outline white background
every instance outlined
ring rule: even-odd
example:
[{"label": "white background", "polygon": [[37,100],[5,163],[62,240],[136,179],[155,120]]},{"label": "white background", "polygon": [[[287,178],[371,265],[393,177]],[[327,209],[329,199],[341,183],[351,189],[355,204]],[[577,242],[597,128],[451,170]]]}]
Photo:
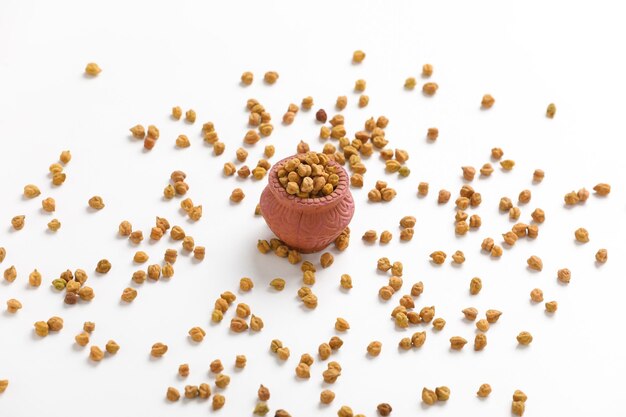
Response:
[{"label": "white background", "polygon": [[[10,387],[0,397],[0,416],[186,416],[211,415],[210,401],[165,402],[166,387],[212,382],[207,365],[220,357],[232,379],[222,416],[250,416],[260,383],[271,388],[271,409],[286,408],[294,416],[332,416],[343,403],[370,417],[379,402],[390,402],[397,416],[509,415],[512,391],[520,388],[528,394],[527,415],[619,415],[626,363],[623,352],[624,230],[623,120],[626,64],[621,53],[626,30],[615,2],[528,2],[517,8],[498,1],[210,2],[206,1],[62,2],[5,0],[0,5],[0,129],[2,193],[0,243],[8,253],[0,269],[17,266],[18,280],[0,285],[0,302],[17,297],[25,306],[17,315],[0,314],[0,379],[10,379]],[[272,114],[276,131],[250,150],[249,165],[255,166],[265,144],[276,145],[275,161],[294,152],[300,139],[321,150],[314,113],[301,112],[290,127],[279,123],[288,104],[309,95],[332,116],[337,95],[349,96],[345,122],[351,136],[369,116],[387,115],[390,146],[409,150],[411,177],[401,180],[386,174],[377,156],[368,159],[365,188],[353,191],[356,205],[351,246],[326,270],[319,269],[314,289],[320,304],[314,312],[302,309],[294,294],[301,285],[300,269],[255,248],[257,239],[272,237],[263,220],[252,215],[265,182],[221,177],[221,166],[233,158],[247,128],[246,98],[256,97]],[[147,236],[157,214],[182,227],[208,250],[205,261],[197,264],[181,252],[171,281],[143,284],[133,305],[120,305],[119,295],[130,283],[135,247],[116,236],[118,222],[127,219]],[[484,200],[476,211],[484,218],[482,228],[460,238],[453,233],[453,203],[438,207],[435,196],[441,187],[458,192],[462,165],[482,166],[495,145],[516,161],[515,170],[472,183]],[[521,240],[497,262],[479,252],[481,239],[508,231],[512,223],[496,209],[500,196],[515,198],[524,187],[533,190],[532,202],[521,209],[524,222],[536,206],[545,209],[547,219],[536,241]],[[416,308],[432,304],[448,324],[438,335],[430,329],[423,349],[399,353],[397,341],[422,328],[395,329],[388,313],[419,279],[426,286]],[[316,354],[317,346],[335,334],[333,323],[340,315],[352,324],[341,351],[332,357],[345,369],[333,389],[338,396],[331,406],[318,405],[325,363],[315,362],[310,381],[295,380],[294,371],[301,353]],[[232,308],[220,326],[209,321],[214,299],[224,290],[235,291],[267,324],[260,334],[230,334],[228,329]],[[66,268],[87,270],[97,298],[69,307],[48,284]],[[179,199],[163,202],[161,192],[175,168],[188,173],[189,196],[204,207],[204,217],[190,224],[178,210]],[[461,308],[500,309],[505,314],[487,333],[489,344],[483,352],[473,352],[474,325],[462,320]],[[404,288],[390,303],[379,302],[377,291],[387,280],[374,269],[381,255],[404,262]],[[122,346],[118,354],[95,365],[88,360],[88,348],[77,348],[73,341],[86,319],[97,322],[91,341],[101,346],[113,338]],[[402,89],[406,76],[418,76],[423,63],[432,62],[440,89],[433,99]],[[591,196],[587,204],[564,210],[564,193],[608,181],[614,186],[608,199]],[[158,125],[162,135],[153,152],[144,153],[140,142],[129,138],[127,129],[137,123]],[[46,170],[64,148],[73,152],[64,186],[52,190]],[[390,204],[368,204],[366,194],[377,179],[389,180],[399,193]],[[212,120],[228,150],[215,158],[199,136],[202,122]],[[428,254],[435,250],[453,251],[463,249],[468,261],[461,267],[431,267]],[[449,386],[453,394],[447,403],[423,409],[420,398],[422,387]],[[55,315],[65,318],[65,329],[42,340],[33,334],[32,323]],[[54,196],[62,228],[55,235],[45,232],[51,216],[40,211],[40,199]],[[396,237],[388,246],[365,246],[360,237],[366,229],[391,230]],[[529,302],[529,291],[537,286],[560,306],[553,317]],[[414,240],[404,245],[398,241],[398,220],[406,214],[418,217]],[[172,105],[196,109],[199,121],[193,126],[168,118]],[[291,349],[292,357],[284,364],[268,353],[269,341],[278,337]],[[356,79],[366,78],[370,106],[359,110],[352,88]],[[155,263],[176,242],[141,243]],[[158,340],[169,345],[169,352],[160,360],[149,359],[150,346]],[[21,188],[31,182],[43,189],[41,198],[23,201]],[[381,357],[368,360],[364,350],[372,339],[384,342]],[[186,331],[196,325],[208,330],[204,343],[190,343]],[[450,352],[448,339],[457,334],[471,341],[462,352]],[[525,260],[534,253],[544,259],[544,272],[530,273]],[[524,329],[536,337],[530,348],[520,349],[514,337]],[[88,197],[102,195],[107,208],[95,213],[86,210]],[[28,273],[36,268],[44,275],[40,289],[27,289]],[[95,80],[83,77],[84,64],[94,61],[104,70]],[[573,231],[584,225],[592,238],[585,246],[573,242]],[[469,279],[481,276],[485,287],[478,297],[468,295]],[[98,277],[93,268],[101,257],[113,262],[111,273]],[[236,292],[240,277],[251,276],[256,286],[250,294]],[[271,88],[260,81],[265,70],[278,70],[281,79]],[[565,266],[573,272],[569,286],[557,284],[556,270]],[[268,282],[279,275],[288,281],[284,293],[269,291]],[[20,233],[9,230],[11,217],[26,214],[26,226]],[[347,293],[338,288],[340,274],[351,273],[355,287]],[[484,401],[474,396],[479,384],[490,382],[494,393]],[[247,198],[237,206],[227,199],[234,187],[244,188]],[[602,247],[609,249],[609,263],[597,268],[593,254]],[[240,373],[233,370],[235,354],[247,354],[249,366]],[[497,99],[491,111],[480,111],[480,98],[489,92]],[[191,137],[191,149],[175,149],[174,140],[181,132]],[[256,76],[253,86],[241,88],[238,77],[247,69]],[[432,193],[420,200],[415,196],[419,181],[429,181]],[[535,167],[546,170],[546,181],[534,187],[530,180]],[[437,143],[426,143],[425,131],[435,125],[441,132]],[[178,364],[190,363],[191,375],[184,381],[176,378]],[[350,63],[353,49],[367,51],[362,66]],[[550,101],[559,109],[553,121],[543,116]],[[305,256],[317,264],[318,255]]]}]

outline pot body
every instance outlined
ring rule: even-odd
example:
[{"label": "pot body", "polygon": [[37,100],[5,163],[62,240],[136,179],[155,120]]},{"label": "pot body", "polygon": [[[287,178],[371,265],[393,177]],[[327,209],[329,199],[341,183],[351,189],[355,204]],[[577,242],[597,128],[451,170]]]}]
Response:
[{"label": "pot body", "polygon": [[278,180],[277,170],[285,161],[295,156],[291,156],[280,161],[273,166],[268,176],[268,183],[260,198],[261,213],[267,224],[274,234],[289,246],[303,253],[310,253],[322,250],[335,240],[350,222],[354,213],[354,201],[350,192],[348,175],[340,165],[330,160],[329,164],[335,165],[339,168],[337,173],[340,179],[333,193],[324,197],[304,199],[288,194]]}]

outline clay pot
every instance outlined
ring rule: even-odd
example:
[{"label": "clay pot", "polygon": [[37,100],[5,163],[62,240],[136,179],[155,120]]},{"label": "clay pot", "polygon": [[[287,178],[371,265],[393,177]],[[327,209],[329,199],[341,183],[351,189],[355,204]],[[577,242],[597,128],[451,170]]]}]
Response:
[{"label": "clay pot", "polygon": [[310,253],[320,251],[334,241],[350,222],[354,213],[354,202],[349,187],[349,179],[347,173],[340,165],[333,161],[329,161],[329,165],[338,167],[339,182],[334,191],[328,196],[304,199],[287,193],[278,180],[277,171],[280,166],[294,155],[280,161],[273,166],[269,174],[268,184],[262,193],[260,201],[261,213],[272,232],[289,247],[296,249],[303,253]]}]

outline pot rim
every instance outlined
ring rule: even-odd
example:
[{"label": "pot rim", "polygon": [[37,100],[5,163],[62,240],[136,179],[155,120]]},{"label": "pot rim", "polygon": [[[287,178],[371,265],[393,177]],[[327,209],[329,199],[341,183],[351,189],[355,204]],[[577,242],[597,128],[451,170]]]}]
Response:
[{"label": "pot rim", "polygon": [[304,199],[287,193],[287,192],[278,179],[277,170],[283,163],[292,158],[297,157],[303,154],[295,154],[282,159],[273,165],[270,171],[268,181],[268,185],[271,191],[276,197],[281,204],[293,207],[300,210],[311,210],[324,208],[333,206],[340,202],[349,192],[349,179],[347,173],[343,167],[335,161],[329,160],[328,164],[339,168],[337,174],[339,177],[339,181],[333,192],[327,196]]}]

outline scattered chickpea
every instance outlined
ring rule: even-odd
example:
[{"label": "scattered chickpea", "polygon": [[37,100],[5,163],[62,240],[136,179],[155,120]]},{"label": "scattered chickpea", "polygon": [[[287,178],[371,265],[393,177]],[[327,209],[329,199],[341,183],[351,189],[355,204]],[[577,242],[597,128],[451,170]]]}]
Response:
[{"label": "scattered chickpea", "polygon": [[490,309],[486,311],[486,318],[488,322],[488,323],[492,324],[497,322],[502,313],[500,311],[492,309]]},{"label": "scattered chickpea", "polygon": [[367,242],[371,243],[375,242],[378,238],[377,232],[374,230],[368,230],[363,234],[362,239],[363,240]]},{"label": "scattered chickpea", "polygon": [[185,112],[185,121],[189,123],[195,123],[196,121],[196,111],[192,109],[190,109]]},{"label": "scattered chickpea", "polygon": [[235,203],[239,203],[240,202],[244,199],[245,195],[242,189],[240,188],[235,188],[232,192],[230,198],[231,201]]},{"label": "scattered chickpea", "polygon": [[467,342],[467,340],[459,336],[455,336],[451,338],[450,337],[450,341],[451,349],[457,350],[461,350]]},{"label": "scattered chickpea", "polygon": [[320,260],[320,264],[321,264],[323,268],[327,268],[332,265],[334,261],[334,257],[333,256],[330,252],[326,252],[321,255]]},{"label": "scattered chickpea", "polygon": [[442,251],[435,251],[430,254],[431,259],[434,264],[440,265],[444,263],[446,258],[446,254]]},{"label": "scattered chickpea", "polygon": [[392,411],[392,408],[390,404],[386,403],[381,403],[377,405],[377,410],[379,415],[385,417],[390,415]]},{"label": "scattered chickpea", "polygon": [[405,242],[408,241],[412,240],[412,239],[414,235],[414,229],[412,228],[406,228],[400,231],[400,240]]},{"label": "scattered chickpea", "polygon": [[599,196],[606,196],[610,193],[611,189],[611,185],[604,183],[600,183],[593,187],[593,189],[596,193]]},{"label": "scattered chickpea", "polygon": [[478,333],[480,334],[476,334],[474,342],[474,350],[476,351],[480,351],[484,349],[486,347],[487,343],[487,336],[483,333]]},{"label": "scattered chickpea", "polygon": [[34,198],[40,195],[42,193],[41,192],[37,186],[32,184],[27,184],[29,185],[24,186],[23,194],[25,198],[30,198],[28,199]]},{"label": "scattered chickpea", "polygon": [[14,282],[17,277],[17,272],[15,266],[11,266],[5,270],[3,275],[5,280],[10,283]]},{"label": "scattered chickpea", "polygon": [[224,396],[220,394],[215,394],[213,397],[212,402],[212,406],[213,410],[217,410],[222,408],[224,405],[226,400]]},{"label": "scattered chickpea", "polygon": [[184,378],[188,376],[189,374],[189,365],[187,364],[181,364],[180,366],[179,364],[178,372],[179,376],[183,377]]},{"label": "scattered chickpea", "polygon": [[524,332],[520,332],[516,338],[519,344],[522,345],[528,345],[533,341],[533,337],[532,336],[529,332],[523,331]]},{"label": "scattered chickpea", "polygon": [[352,287],[352,279],[350,275],[346,274],[342,274],[340,280],[340,284],[341,288],[346,289],[351,289]]},{"label": "scattered chickpea", "polygon": [[481,384],[477,392],[477,396],[482,398],[486,398],[487,397],[491,394],[492,390],[491,386],[488,384]]},{"label": "scattered chickpea", "polygon": [[47,336],[50,330],[49,324],[47,322],[43,321],[38,321],[34,323],[34,326],[35,332],[38,336],[43,337]]},{"label": "scattered chickpea", "polygon": [[88,203],[89,207],[94,208],[92,209],[100,210],[105,207],[103,200],[100,196],[94,196],[89,199]]},{"label": "scattered chickpea", "polygon": [[85,68],[85,73],[90,76],[94,77],[98,76],[101,71],[102,71],[98,64],[94,63],[88,63]]},{"label": "scattered chickpea", "polygon": [[197,246],[193,248],[193,257],[198,260],[200,261],[204,259],[206,252],[206,248],[203,246]]},{"label": "scattered chickpea", "polygon": [[121,297],[122,301],[129,303],[133,301],[137,296],[137,290],[129,287],[123,290]]},{"label": "scattered chickpea", "polygon": [[450,390],[447,386],[436,387],[435,391],[437,398],[438,401],[446,401],[449,399],[450,395]]},{"label": "scattered chickpea", "polygon": [[278,291],[282,291],[284,289],[285,285],[285,280],[281,278],[275,278],[271,280],[269,285]]},{"label": "scattered chickpea", "polygon": [[6,302],[7,306],[7,312],[14,314],[15,313],[22,308],[22,306],[21,302],[15,299],[10,299]]},{"label": "scattered chickpea", "polygon": [[143,139],[146,135],[146,131],[143,127],[142,125],[135,125],[129,129],[132,136],[136,139]]},{"label": "scattered chickpea", "polygon": [[455,200],[456,207],[460,210],[466,210],[469,206],[469,202],[470,202],[469,198],[465,197],[460,197]]},{"label": "scattered chickpea", "polygon": [[360,50],[357,50],[353,52],[353,56],[352,59],[354,63],[362,63],[366,56],[365,52],[364,52]]},{"label": "scattered chickpea", "polygon": [[331,346],[327,343],[322,343],[318,348],[318,353],[321,359],[324,360],[328,359],[332,351],[332,350]]},{"label": "scattered chickpea", "polygon": [[176,106],[172,108],[171,115],[175,120],[180,120],[180,119],[182,116],[182,111],[181,107],[177,106]]},{"label": "scattered chickpea", "polygon": [[308,97],[303,98],[301,104],[301,108],[304,110],[309,110],[313,107],[314,103],[314,101],[312,97],[310,96],[306,96]]},{"label": "scattered chickpea", "polygon": [[154,344],[153,343],[151,350],[151,356],[156,357],[162,357],[168,350],[168,346],[162,343],[158,342]]},{"label": "scattered chickpea", "polygon": [[546,312],[551,313],[557,312],[556,311],[558,307],[558,303],[555,301],[545,302],[545,308]]},{"label": "scattered chickpea", "polygon": [[333,391],[326,389],[327,390],[323,390],[320,394],[320,402],[323,404],[330,404],[335,398],[335,394]]},{"label": "scattered chickpea", "polygon": [[[385,244],[389,243],[392,240],[393,236],[391,232],[386,230],[382,232],[380,236],[380,243]],[[405,240],[403,238],[402,232],[401,235],[401,240]],[[406,238],[406,235],[403,237]]]},{"label": "scattered chickpea", "polygon": [[515,164],[516,163],[512,160],[507,160],[509,159],[500,162],[501,167],[505,170],[508,171],[512,170]]},{"label": "scattered chickpea", "polygon": [[253,74],[252,72],[246,71],[241,76],[241,80],[242,84],[247,85],[251,85],[253,81]]},{"label": "scattered chickpea", "polygon": [[488,109],[492,107],[495,102],[495,99],[489,94],[485,94],[482,99],[481,104],[482,107],[486,109]]},{"label": "scattered chickpea", "polygon": [[521,416],[524,414],[525,410],[525,403],[521,401],[512,401],[511,411],[514,415]]},{"label": "scattered chickpea", "polygon": [[41,285],[42,279],[41,273],[36,269],[29,274],[29,285],[33,287],[38,287]]},{"label": "scattered chickpea", "polygon": [[342,339],[337,336],[332,336],[328,344],[332,350],[336,350],[340,349],[343,344],[344,343]]},{"label": "scattered chickpea", "polygon": [[89,333],[85,332],[83,332],[75,336],[75,341],[79,346],[83,347],[89,344],[90,339],[89,337]]},{"label": "scattered chickpea", "polygon": [[90,348],[90,352],[89,357],[92,361],[97,362],[101,361],[104,357],[104,353],[100,347],[96,346],[91,346]]},{"label": "scattered chickpea", "polygon": [[501,159],[504,154],[503,150],[500,148],[496,147],[491,149],[491,156],[494,160],[498,160]]},{"label": "scattered chickpea", "polygon": [[119,351],[120,347],[115,341],[111,340],[110,340],[106,343],[105,348],[105,349],[109,354],[113,355],[117,353]]},{"label": "scattered chickpea", "polygon": [[446,323],[446,321],[442,318],[437,318],[432,321],[433,329],[440,331],[445,327]]},{"label": "scattered chickpea", "polygon": [[49,166],[49,170],[51,174],[61,173],[63,171],[63,167],[61,164],[57,163],[54,163]]},{"label": "scattered chickpea", "polygon": [[476,277],[475,277],[471,279],[470,284],[470,294],[475,295],[476,295],[481,291],[482,287],[482,282],[480,278]]},{"label": "scattered chickpea", "polygon": [[345,319],[341,318],[337,318],[335,324],[335,328],[337,331],[344,332],[350,329],[350,325],[349,324]]},{"label": "scattered chickpea", "polygon": [[282,347],[277,349],[276,353],[279,359],[285,361],[289,358],[290,354],[290,350],[286,347]]},{"label": "scattered chickpea", "polygon": [[336,381],[341,374],[341,370],[336,368],[337,367],[331,367],[330,362],[329,365],[328,369],[323,372],[323,378],[325,383],[332,383],[336,382]]},{"label": "scattered chickpea", "polygon": [[530,292],[530,297],[532,301],[536,303],[543,302],[544,298],[543,297],[543,291],[537,287]]},{"label": "scattered chickpea", "polygon": [[187,136],[182,134],[178,136],[175,142],[176,146],[180,148],[186,148],[190,146],[190,142]]},{"label": "scattered chickpea", "polygon": [[237,355],[235,361],[235,367],[239,369],[245,368],[245,367],[247,363],[247,359],[245,355]]},{"label": "scattered chickpea", "polygon": [[66,178],[66,174],[62,172],[54,172],[52,178],[52,184],[56,186],[60,186],[61,185],[65,182]]},{"label": "scattered chickpea", "polygon": [[493,245],[493,246],[491,249],[491,256],[495,258],[498,258],[502,256],[502,247],[497,245]]},{"label": "scattered chickpea", "polygon": [[543,265],[542,260],[538,257],[534,255],[527,259],[527,261],[528,267],[533,270],[540,271],[543,269]]},{"label": "scattered chickpea", "polygon": [[147,138],[150,138],[156,141],[159,137],[160,136],[160,132],[158,128],[157,127],[153,125],[149,125],[147,131]]},{"label": "scattered chickpea", "polygon": [[599,263],[606,263],[606,262],[608,258],[608,253],[607,249],[599,249],[596,254],[595,257],[596,261]]},{"label": "scattered chickpea", "polygon": [[519,207],[511,207],[509,210],[509,219],[514,220],[518,220],[521,215],[521,211]]},{"label": "scattered chickpea", "polygon": [[230,378],[228,375],[222,374],[221,373],[215,376],[215,384],[218,388],[225,389],[230,383]]},{"label": "scattered chickpea", "polygon": [[19,230],[23,229],[25,222],[25,215],[17,215],[19,216],[14,216],[11,221],[12,226],[14,230]]},{"label": "scattered chickpea", "polygon": [[576,241],[583,243],[585,243],[589,242],[589,234],[587,230],[583,228],[580,228],[575,231],[575,237]]},{"label": "scattered chickpea", "polygon": [[436,141],[439,135],[439,131],[438,128],[434,127],[430,127],[432,128],[428,128],[427,135],[427,139],[431,141]]},{"label": "scattered chickpea", "polygon": [[562,268],[564,269],[559,269],[557,272],[557,278],[560,282],[565,283],[569,283],[571,279],[571,271],[566,268]]},{"label": "scattered chickpea", "polygon": [[463,252],[458,250],[450,257],[452,257],[452,261],[456,264],[461,264],[465,262],[465,257]]},{"label": "scattered chickpea", "polygon": [[230,330],[236,333],[240,333],[248,329],[250,327],[249,326],[245,320],[239,317],[234,317],[236,318],[231,319],[230,328]]},{"label": "scattered chickpea", "polygon": [[198,327],[194,327],[190,329],[188,333],[191,339],[195,342],[201,342],[204,338],[206,334],[206,333],[202,328]]},{"label": "scattered chickpea", "polygon": [[466,166],[464,166],[463,168],[462,166],[463,178],[468,181],[472,181],[474,178],[476,171],[474,167]]},{"label": "scattered chickpea", "polygon": [[433,82],[428,82],[423,85],[423,90],[424,94],[429,95],[427,96],[432,96],[437,92],[438,88],[438,84],[437,84]]},{"label": "scattered chickpea", "polygon": [[180,399],[180,395],[179,391],[176,388],[172,387],[168,387],[166,394],[166,399],[169,401],[174,402],[179,400]]},{"label": "scattered chickpea", "polygon": [[437,396],[435,392],[425,387],[424,387],[421,394],[422,400],[425,404],[429,405],[433,405],[437,400]]},{"label": "scattered chickpea", "polygon": [[261,384],[257,392],[257,396],[260,401],[268,401],[270,398],[270,392],[268,388]]},{"label": "scattered chickpea", "polygon": [[491,164],[490,163],[486,163],[481,167],[480,172],[482,176],[490,176],[493,172],[494,170]]},{"label": "scattered chickpea", "polygon": [[462,312],[467,320],[472,321],[473,321],[476,319],[478,312],[479,311],[475,308],[471,307],[470,308],[466,308],[462,310]]},{"label": "scattered chickpea", "polygon": [[481,331],[484,332],[485,332],[489,329],[490,325],[487,319],[481,319],[476,322],[476,328]]},{"label": "scattered chickpea", "polygon": [[336,101],[336,108],[339,110],[344,110],[347,105],[347,97],[345,96],[338,96],[337,100]]},{"label": "scattered chickpea", "polygon": [[174,197],[176,193],[176,191],[173,185],[169,184],[164,188],[163,192],[164,196],[166,199],[170,199]]},{"label": "scattered chickpea", "polygon": [[198,386],[192,385],[186,385],[184,389],[184,394],[185,398],[191,399],[195,398],[199,396],[199,390]]},{"label": "scattered chickpea", "polygon": [[515,244],[518,239],[518,235],[513,232],[514,231],[510,231],[502,235],[503,236],[503,240],[507,245],[512,246]]},{"label": "scattered chickpea", "polygon": [[580,200],[580,199],[577,192],[572,191],[564,195],[564,201],[566,205],[573,205],[577,204]]}]

